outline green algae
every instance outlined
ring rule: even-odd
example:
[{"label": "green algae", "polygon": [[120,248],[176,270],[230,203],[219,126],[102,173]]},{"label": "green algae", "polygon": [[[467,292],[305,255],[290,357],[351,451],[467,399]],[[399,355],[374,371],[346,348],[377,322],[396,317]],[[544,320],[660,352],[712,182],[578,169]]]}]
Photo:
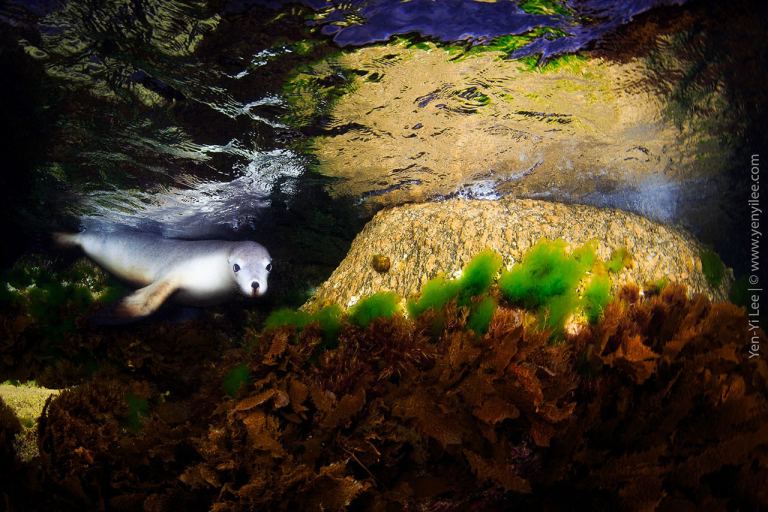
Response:
[{"label": "green algae", "polygon": [[[521,261],[498,277],[502,262],[501,255],[492,250],[483,250],[465,266],[460,277],[450,280],[442,273],[424,284],[420,293],[410,298],[405,304],[409,318],[416,320],[430,310],[434,314],[424,326],[427,332],[438,333],[445,327],[447,306],[453,302],[466,316],[466,328],[480,335],[486,334],[500,300],[509,305],[519,305],[535,314],[540,327],[548,331],[552,340],[562,337],[567,321],[575,315],[581,315],[591,324],[599,322],[605,307],[612,299],[610,275],[629,264],[630,256],[626,248],[616,248],[607,262],[598,257],[598,241],[592,240],[571,249],[565,241],[541,239],[525,253]],[[384,291],[363,298],[346,312],[338,305],[328,306],[314,313],[284,309],[274,311],[266,320],[264,330],[292,327],[299,332],[311,324],[318,324],[323,334],[324,342],[321,346],[327,348],[334,344],[346,323],[366,328],[377,318],[391,318],[400,312],[400,299],[396,293]]]},{"label": "green algae", "polygon": [[[611,299],[611,280],[604,267],[621,268],[628,257],[626,250],[618,249],[613,252],[611,264],[605,264],[597,257],[597,241],[588,242],[568,252],[565,240],[541,240],[525,254],[521,261],[509,271],[504,271],[498,281],[500,295],[513,304],[518,304],[536,312],[539,324],[556,336],[562,333],[565,323],[572,314],[582,310],[589,323],[595,323],[600,317],[605,306]],[[440,275],[425,284],[418,298],[412,298],[407,305],[409,315],[414,319],[428,310],[438,311],[451,301],[456,299],[459,306],[471,306],[468,327],[479,333],[485,332],[495,307],[495,299],[489,295],[492,284],[501,264],[501,256],[491,251],[484,251],[468,264],[460,279],[450,280]],[[591,271],[593,275],[580,293],[580,287]]]},{"label": "green algae", "polygon": [[624,268],[629,267],[632,260],[629,252],[626,248],[622,247],[613,251],[609,260],[605,264],[606,269],[610,272],[617,273]]},{"label": "green algae", "polygon": [[651,295],[658,294],[670,283],[667,277],[663,277],[647,283],[644,287],[644,292]]},{"label": "green algae", "polygon": [[341,328],[341,323],[343,312],[342,308],[336,304],[325,307],[313,314],[308,313],[304,311],[287,308],[282,308],[272,312],[266,319],[263,328],[266,330],[283,328],[284,327],[293,327],[296,331],[300,331],[312,324],[317,323],[323,334],[326,343],[331,343],[335,341]]},{"label": "green algae", "polygon": [[[443,275],[439,275],[425,284],[418,298],[412,298],[405,304],[410,318],[417,318],[428,310],[439,311],[452,301],[456,301],[459,306],[470,308],[469,325],[477,334],[486,332],[497,302],[488,295],[502,264],[502,257],[494,251],[486,250],[478,254],[464,268],[459,279],[448,279]],[[323,332],[326,344],[336,341],[345,319],[343,309],[337,305],[330,305],[313,314],[289,309],[281,309],[273,312],[264,323],[264,330],[292,327],[299,331],[316,321]],[[346,321],[361,327],[368,327],[376,318],[392,318],[399,310],[399,297],[393,292],[379,292],[361,300],[347,311]]]},{"label": "green algae", "polygon": [[247,365],[244,364],[237,366],[231,370],[225,375],[222,385],[223,389],[228,396],[234,397],[242,387],[247,385],[250,381],[251,375],[250,371]]},{"label": "green algae", "polygon": [[497,307],[497,301],[492,297],[489,296],[484,298],[473,306],[467,321],[467,327],[479,335],[483,335],[487,332],[494,313]]},{"label": "green algae", "polygon": [[568,16],[573,14],[573,13],[565,1],[550,0],[524,0],[519,5],[520,9],[529,14],[556,15]]},{"label": "green algae", "polygon": [[96,304],[107,304],[125,293],[126,288],[83,258],[67,268],[60,268],[42,257],[31,256],[15,263],[0,279],[0,305],[23,312],[29,316],[38,331],[48,339],[56,340],[68,333],[75,331],[77,319],[92,310]]},{"label": "green algae", "polygon": [[529,308],[536,308],[550,302],[552,298],[563,295],[575,288],[588,268],[587,261],[587,253],[580,254],[578,259],[574,253],[566,253],[566,243],[561,240],[550,241],[542,240],[535,245],[512,270],[503,273],[499,281],[499,287],[506,298],[515,303],[520,303]]},{"label": "green algae", "polygon": [[274,329],[289,326],[295,327],[298,331],[302,329],[312,321],[312,316],[305,312],[288,308],[281,308],[271,313],[266,319],[264,325],[264,329]]},{"label": "green algae", "polygon": [[126,421],[130,431],[135,433],[141,430],[143,419],[149,416],[149,406],[148,401],[137,396],[131,393],[126,395],[126,402],[128,406],[128,415]]},{"label": "green algae", "polygon": [[397,313],[399,300],[398,296],[392,292],[379,292],[361,300],[349,310],[349,319],[352,323],[361,327],[366,327],[377,318],[391,318]]},{"label": "green algae", "polygon": [[333,345],[337,340],[342,327],[343,310],[340,306],[334,304],[323,308],[313,315],[313,321],[317,321],[323,333],[324,340],[327,346]]},{"label": "green algae", "polygon": [[407,311],[412,318],[416,318],[428,310],[439,310],[451,301],[455,299],[460,306],[467,306],[473,297],[487,294],[502,264],[502,257],[497,253],[489,249],[478,254],[465,266],[459,279],[448,279],[442,274],[426,282],[417,299],[410,299],[407,303]]},{"label": "green algae", "polygon": [[743,275],[734,280],[729,296],[730,301],[736,305],[746,307],[749,303],[750,295],[749,290],[750,286],[746,275]]},{"label": "green algae", "polygon": [[595,324],[600,318],[605,307],[611,299],[611,279],[606,275],[595,275],[587,285],[583,293],[583,309],[590,324]]},{"label": "green algae", "polygon": [[550,331],[552,339],[557,339],[562,333],[567,320],[579,306],[579,301],[577,293],[573,290],[568,290],[563,293],[549,298],[547,302],[538,310],[537,317],[541,327]]},{"label": "green algae", "polygon": [[459,281],[447,279],[444,275],[440,275],[428,281],[423,287],[418,299],[410,299],[407,304],[407,310],[410,317],[415,318],[419,316],[429,309],[439,310],[458,295],[459,289]]},{"label": "green algae", "polygon": [[705,249],[700,252],[700,257],[702,264],[702,271],[709,285],[715,288],[719,287],[725,274],[725,266],[718,254],[714,251],[710,249]]},{"label": "green algae", "polygon": [[596,253],[596,242],[590,241],[568,253],[566,243],[562,240],[541,240],[524,255],[521,261],[510,270],[503,273],[498,284],[502,295],[512,303],[521,305],[528,309],[536,310],[540,325],[550,331],[555,338],[561,334],[569,317],[579,310],[583,311],[590,323],[594,323],[600,316],[604,307],[611,298],[611,281],[607,275],[594,275],[579,298],[579,287],[589,272],[597,270],[603,265]]},{"label": "green algae", "polygon": [[583,268],[588,269],[592,268],[598,260],[597,255],[597,243],[595,240],[591,240],[576,248],[571,253],[571,255],[575,261],[579,263]]},{"label": "green algae", "polygon": [[489,250],[484,250],[476,256],[465,266],[458,284],[458,301],[459,305],[467,305],[472,297],[479,296],[488,293],[489,289],[501,267],[502,261],[502,257],[496,252]]}]

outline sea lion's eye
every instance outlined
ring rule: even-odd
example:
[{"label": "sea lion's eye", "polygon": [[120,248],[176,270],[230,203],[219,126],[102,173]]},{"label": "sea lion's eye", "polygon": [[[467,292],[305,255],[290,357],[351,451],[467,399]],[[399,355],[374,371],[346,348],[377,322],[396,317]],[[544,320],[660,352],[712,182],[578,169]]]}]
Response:
[{"label": "sea lion's eye", "polygon": [[267,264],[266,268],[267,272],[271,272],[272,268],[272,264],[270,263],[268,264]]},{"label": "sea lion's eye", "polygon": [[236,274],[240,269],[240,267],[236,262],[233,266],[233,270]]}]

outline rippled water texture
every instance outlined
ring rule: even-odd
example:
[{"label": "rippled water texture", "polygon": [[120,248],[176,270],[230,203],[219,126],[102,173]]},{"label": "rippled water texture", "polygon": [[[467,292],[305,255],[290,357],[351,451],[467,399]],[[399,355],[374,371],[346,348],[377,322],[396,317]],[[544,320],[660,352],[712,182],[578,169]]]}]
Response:
[{"label": "rippled water texture", "polygon": [[255,70],[291,50],[257,32],[224,48],[204,49],[205,38],[228,39],[218,28],[223,19],[203,2],[115,2],[99,7],[80,2],[70,2],[34,21],[32,37],[20,39],[26,52],[41,63],[60,97],[60,127],[48,170],[74,197],[71,209],[86,226],[100,220],[144,228],[155,226],[168,235],[201,237],[220,228],[235,229],[251,220],[269,201],[265,198],[277,189],[291,195],[293,180],[303,172],[302,160],[284,142],[286,128],[278,118],[283,101]]},{"label": "rippled water texture", "polygon": [[716,10],[679,1],[590,1],[352,0],[341,3],[318,1],[161,2],[146,1],[88,2],[10,2],[0,10],[0,22],[12,29],[20,49],[45,73],[44,94],[52,132],[36,170],[35,193],[47,211],[77,219],[81,226],[120,224],[182,237],[223,236],[254,227],[269,208],[318,210],[312,201],[351,199],[365,215],[382,206],[456,196],[493,198],[508,194],[622,207],[671,223],[681,222],[717,242],[712,226],[728,215],[729,177],[736,153],[754,121],[744,114],[732,78],[739,74],[726,40],[756,25],[749,1]]},{"label": "rippled water texture", "polygon": [[[455,0],[408,0],[352,0],[345,2],[332,2],[321,0],[301,0],[305,4],[321,14],[312,21],[322,26],[322,33],[333,36],[334,42],[341,46],[360,46],[375,42],[386,42],[393,36],[415,33],[446,43],[461,41],[481,43],[509,34],[524,34],[538,28],[549,28],[547,36],[537,37],[527,46],[512,54],[513,57],[540,54],[546,58],[560,53],[577,51],[609,31],[632,20],[635,16],[657,6],[685,4],[686,0],[638,0],[621,2],[601,0],[563,1],[515,0],[479,1]],[[266,3],[274,6],[285,5],[289,1],[253,2],[236,2],[240,8],[255,3]]]}]

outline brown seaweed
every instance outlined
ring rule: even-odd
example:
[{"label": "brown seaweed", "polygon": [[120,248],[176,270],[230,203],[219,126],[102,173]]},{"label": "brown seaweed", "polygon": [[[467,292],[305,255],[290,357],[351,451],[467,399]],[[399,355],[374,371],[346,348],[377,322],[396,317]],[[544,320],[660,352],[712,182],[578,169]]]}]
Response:
[{"label": "brown seaweed", "polygon": [[[182,326],[158,328],[151,341],[161,348],[131,367],[114,365],[49,402],[40,428],[41,478],[27,481],[26,498],[57,509],[150,510],[357,510],[570,509],[576,502],[595,509],[707,508],[757,509],[768,505],[764,485],[768,456],[768,366],[763,359],[748,359],[744,310],[730,304],[712,304],[702,296],[688,298],[683,288],[669,285],[657,295],[642,297],[636,287],[625,288],[605,309],[602,319],[553,345],[526,311],[499,305],[484,336],[467,329],[468,308],[451,303],[411,321],[399,315],[373,320],[366,328],[343,321],[335,347],[327,344],[319,324],[245,331],[245,347],[222,351],[218,356],[192,349],[208,334]],[[136,357],[145,341],[110,333],[113,353]],[[222,386],[229,371],[242,366],[250,377],[230,397]],[[184,368],[197,368],[195,376],[178,377],[191,388],[168,390],[170,372],[185,373]],[[182,346],[191,348],[174,361]]]}]

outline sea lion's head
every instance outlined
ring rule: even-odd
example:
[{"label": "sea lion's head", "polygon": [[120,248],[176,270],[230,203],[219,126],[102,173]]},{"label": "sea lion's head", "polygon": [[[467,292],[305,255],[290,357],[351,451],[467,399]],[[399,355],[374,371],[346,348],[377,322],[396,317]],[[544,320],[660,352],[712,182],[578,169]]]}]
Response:
[{"label": "sea lion's head", "polygon": [[235,245],[230,253],[228,261],[233,278],[241,292],[248,297],[262,296],[267,290],[268,286],[267,280],[272,268],[271,258],[266,248],[256,242],[242,242]]}]

